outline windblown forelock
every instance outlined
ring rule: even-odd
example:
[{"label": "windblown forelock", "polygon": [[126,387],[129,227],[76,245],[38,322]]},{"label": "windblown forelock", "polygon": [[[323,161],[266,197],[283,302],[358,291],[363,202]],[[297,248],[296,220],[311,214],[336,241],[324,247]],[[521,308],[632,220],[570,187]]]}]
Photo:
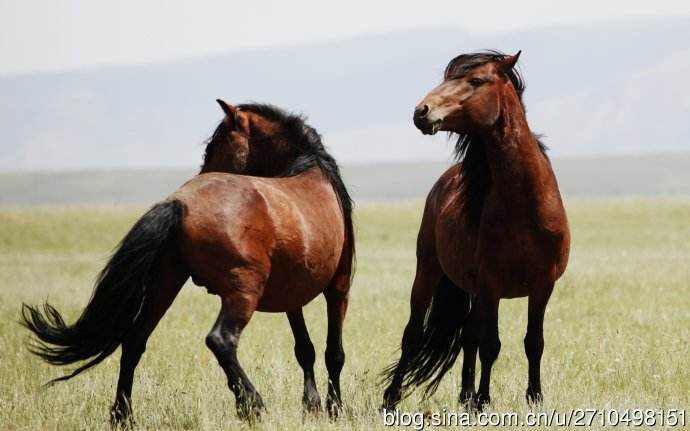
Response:
[{"label": "windblown forelock", "polygon": [[493,54],[493,52],[480,52],[478,53],[461,54],[451,60],[446,67],[444,73],[444,80],[458,79],[463,77],[473,69],[491,62],[499,61],[504,57],[499,54]]},{"label": "windblown forelock", "polygon": [[[501,61],[509,55],[496,50],[487,50],[473,53],[463,54],[459,55],[451,60],[446,67],[444,73],[444,81],[448,81],[454,79],[459,79],[463,77],[472,70],[488,63]],[[512,83],[522,103],[522,95],[525,89],[525,83],[517,68],[514,68],[505,73]]]}]

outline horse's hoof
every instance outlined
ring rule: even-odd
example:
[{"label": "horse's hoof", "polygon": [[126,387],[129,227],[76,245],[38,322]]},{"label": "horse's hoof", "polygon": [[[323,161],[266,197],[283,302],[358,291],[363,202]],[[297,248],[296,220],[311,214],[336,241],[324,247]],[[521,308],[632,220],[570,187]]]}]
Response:
[{"label": "horse's hoof", "polygon": [[397,409],[396,404],[388,403],[384,400],[384,402],[380,405],[378,410],[380,414],[384,414],[388,412],[392,412],[396,410]]},{"label": "horse's hoof", "polygon": [[401,399],[401,391],[388,388],[384,393],[383,402],[380,408],[381,412],[385,410],[391,411],[394,410]]},{"label": "horse's hoof", "polygon": [[246,422],[251,423],[257,422],[261,420],[261,409],[255,407],[246,406],[242,407],[237,407],[237,414],[240,419]]},{"label": "horse's hoof", "polygon": [[238,416],[241,419],[250,423],[258,421],[261,419],[261,411],[265,409],[261,396],[257,393],[242,399],[238,399],[236,407]]},{"label": "horse's hoof", "polygon": [[110,423],[113,428],[120,429],[132,429],[135,424],[133,417],[132,411],[127,403],[117,403],[111,408],[110,415]]},{"label": "horse's hoof", "polygon": [[490,404],[491,400],[489,395],[487,394],[480,393],[476,393],[474,397],[474,406],[477,411],[481,412]]},{"label": "horse's hoof", "polygon": [[462,389],[459,395],[459,403],[469,409],[474,409],[474,399],[476,395],[476,392],[474,388],[470,388],[468,389]]},{"label": "horse's hoof", "polygon": [[542,391],[537,391],[530,388],[528,388],[526,392],[526,399],[528,404],[531,405],[536,406],[538,407],[542,405],[543,401],[543,396],[541,392]]},{"label": "horse's hoof", "polygon": [[326,406],[329,417],[332,420],[336,420],[341,415],[342,411],[342,405],[340,401],[328,398],[327,401],[327,406]]},{"label": "horse's hoof", "polygon": [[321,401],[318,394],[309,396],[305,395],[302,400],[304,412],[310,414],[315,414],[320,413],[322,409],[321,405]]}]

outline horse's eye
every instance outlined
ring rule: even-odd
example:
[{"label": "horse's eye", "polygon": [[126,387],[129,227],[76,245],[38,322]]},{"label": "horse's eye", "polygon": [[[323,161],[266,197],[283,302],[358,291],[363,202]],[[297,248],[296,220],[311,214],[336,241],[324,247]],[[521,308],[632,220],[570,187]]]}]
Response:
[{"label": "horse's eye", "polygon": [[469,80],[470,85],[471,85],[476,88],[477,87],[481,86],[484,82],[482,79],[477,78],[473,78]]}]

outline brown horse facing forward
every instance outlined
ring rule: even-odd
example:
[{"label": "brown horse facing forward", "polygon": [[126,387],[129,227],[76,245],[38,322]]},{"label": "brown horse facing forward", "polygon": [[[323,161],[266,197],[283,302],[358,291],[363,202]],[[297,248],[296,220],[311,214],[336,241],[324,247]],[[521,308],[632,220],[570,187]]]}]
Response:
[{"label": "brown horse facing forward", "polygon": [[[400,360],[386,371],[388,386],[384,394],[384,408],[392,408],[400,401],[404,390],[428,382],[426,396],[433,394],[443,376],[452,366],[460,352],[464,351],[460,403],[480,409],[490,401],[489,391],[491,367],[499,353],[498,312],[500,298],[529,297],[528,322],[524,345],[529,364],[529,376],[526,396],[530,403],[541,401],[540,362],[543,350],[543,322],[545,309],[555,283],[565,270],[569,252],[569,228],[556,180],[542,145],[529,129],[521,98],[524,88],[523,80],[514,68],[519,55],[507,56],[495,51],[459,55],[447,65],[443,83],[429,93],[415,109],[414,124],[425,134],[447,131],[459,135],[455,150],[459,161],[442,175],[428,195],[417,243],[417,270],[411,294],[411,314],[403,335]],[[481,360],[480,386],[475,393],[475,368],[477,349]]]},{"label": "brown horse facing forward", "polygon": [[247,420],[258,416],[264,403],[237,360],[239,336],[255,311],[286,312],[295,338],[295,355],[304,372],[303,406],[311,411],[321,409],[313,371],[315,352],[302,315],[302,307],[323,292],[327,301],[328,329],[325,359],[329,377],[327,410],[336,415],[341,403],[339,379],[344,360],[341,336],[354,260],[354,244],[350,197],[341,179],[336,161],[326,152],[316,131],[304,123],[303,119],[267,105],[250,104],[234,107],[218,100],[226,115],[208,143],[201,173],[141,217],[121,243],[99,277],[92,298],[76,322],[68,326],[57,311],[47,303],[43,310],[23,305],[23,324],[36,335],[32,350],[51,364],[63,365],[85,361],[70,374],[55,380],[66,380],[101,362],[121,345],[122,351],[116,397],[111,413],[114,423],[131,419],[131,395],[134,371],[145,349],[146,341],[188,278],[221,298],[221,311],[205,341],[227,375],[229,387],[235,395],[238,414]]}]

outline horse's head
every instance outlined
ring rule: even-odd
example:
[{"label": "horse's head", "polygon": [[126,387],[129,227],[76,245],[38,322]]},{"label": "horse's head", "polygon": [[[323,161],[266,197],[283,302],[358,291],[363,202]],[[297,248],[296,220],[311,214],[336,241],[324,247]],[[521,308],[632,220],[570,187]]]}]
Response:
[{"label": "horse's head", "polygon": [[223,111],[225,116],[208,142],[205,153],[201,173],[212,171],[251,175],[271,175],[275,171],[280,170],[292,155],[293,150],[285,138],[280,122],[273,118],[269,118],[254,109],[243,109],[246,105],[233,106],[217,98],[218,103]]},{"label": "horse's head", "polygon": [[413,118],[415,126],[425,134],[434,134],[439,131],[446,131],[460,133],[467,133],[492,127],[500,117],[502,112],[502,95],[512,87],[519,97],[524,86],[520,77],[514,69],[520,53],[512,56],[507,56],[495,51],[489,51],[472,54],[464,54],[457,57],[448,64],[444,76],[444,81],[427,95],[416,107]]}]

